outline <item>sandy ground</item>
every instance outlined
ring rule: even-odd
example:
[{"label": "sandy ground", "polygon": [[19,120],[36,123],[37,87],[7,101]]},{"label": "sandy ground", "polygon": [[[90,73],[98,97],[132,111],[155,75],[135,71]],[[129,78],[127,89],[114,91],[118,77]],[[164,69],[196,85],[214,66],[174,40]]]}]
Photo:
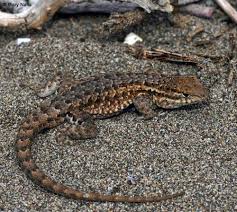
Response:
[{"label": "sandy ground", "polygon": [[[11,34],[1,31],[0,46],[1,50],[0,55],[1,60],[0,71],[0,112],[0,209],[7,211],[142,211],[172,210],[185,211],[193,209],[198,211],[207,210],[221,210],[232,211],[237,208],[237,147],[236,143],[237,137],[236,109],[237,97],[236,87],[237,82],[235,77],[230,87],[227,81],[230,70],[228,62],[224,57],[228,55],[230,51],[229,34],[237,35],[234,25],[217,20],[206,20],[189,16],[171,17],[173,21],[169,22],[166,18],[153,15],[147,18],[144,23],[128,30],[136,33],[144,39],[144,45],[151,46],[183,53],[195,52],[222,57],[218,60],[203,58],[203,69],[199,70],[193,66],[155,61],[139,60],[126,53],[122,43],[125,33],[120,34],[111,38],[100,39],[92,32],[93,28],[100,26],[107,17],[86,15],[68,19],[58,19],[47,26],[47,30],[28,34]],[[110,203],[92,203],[70,200],[45,191],[30,181],[20,169],[16,160],[14,146],[19,125],[26,115],[42,102],[29,87],[23,85],[38,85],[42,84],[52,77],[55,71],[60,71],[73,74],[77,78],[95,73],[119,71],[123,72],[132,71],[142,71],[150,69],[167,74],[196,74],[209,90],[209,104],[175,110],[157,110],[157,118],[147,121],[141,120],[135,112],[126,113],[110,119],[97,121],[100,132],[96,139],[75,142],[71,145],[58,144],[55,139],[56,129],[36,137],[33,151],[37,162],[46,173],[59,181],[85,191],[109,192],[132,195],[170,194],[183,190],[187,193],[182,197],[160,203],[138,204]],[[191,41],[187,41],[189,34],[201,24],[205,31],[199,34]],[[16,37],[32,37],[32,43],[16,46],[15,41]],[[135,184],[129,184],[127,180],[129,175],[136,177]],[[211,40],[208,44],[198,46],[198,41]]]}]

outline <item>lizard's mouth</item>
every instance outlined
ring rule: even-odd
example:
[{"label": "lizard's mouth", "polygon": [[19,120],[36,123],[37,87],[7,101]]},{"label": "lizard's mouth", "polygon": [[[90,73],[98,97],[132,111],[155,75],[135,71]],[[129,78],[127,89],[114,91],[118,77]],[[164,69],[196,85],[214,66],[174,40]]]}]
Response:
[{"label": "lizard's mouth", "polygon": [[201,103],[205,101],[205,98],[204,98],[197,96],[194,96],[190,97],[185,97],[180,101],[186,103],[187,105],[192,104],[194,104]]},{"label": "lizard's mouth", "polygon": [[193,95],[183,94],[183,98],[185,98],[188,104],[189,101],[191,101],[191,103],[203,103],[207,102],[209,97],[208,98],[208,93],[206,92],[205,91],[203,95]]},{"label": "lizard's mouth", "polygon": [[181,106],[196,104],[206,103],[208,99],[208,97],[206,96],[200,96],[194,95],[182,94],[183,97],[179,98],[181,99],[176,100],[177,104]]}]

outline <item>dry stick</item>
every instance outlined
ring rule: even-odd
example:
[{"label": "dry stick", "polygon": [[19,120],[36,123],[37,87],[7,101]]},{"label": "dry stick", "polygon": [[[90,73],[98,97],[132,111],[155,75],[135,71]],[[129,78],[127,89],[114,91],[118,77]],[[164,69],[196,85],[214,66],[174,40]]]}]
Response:
[{"label": "dry stick", "polygon": [[164,49],[160,49],[154,48],[148,49],[138,46],[134,46],[136,47],[128,47],[128,52],[129,52],[134,56],[137,58],[146,59],[157,59],[163,61],[175,62],[180,63],[184,63],[197,64],[200,62],[198,57],[193,56],[189,55],[185,55],[173,52],[162,50]]},{"label": "dry stick", "polygon": [[188,13],[192,15],[194,15],[200,17],[207,18],[211,18],[213,14],[214,10],[214,8],[213,7],[209,7],[204,5],[196,4],[190,4],[190,5],[179,7],[178,11]]},{"label": "dry stick", "polygon": [[42,25],[52,16],[53,16],[55,12],[67,2],[67,0],[40,0],[35,3],[35,4],[23,11],[17,14],[11,14],[3,12],[0,12],[0,27],[17,28],[19,28],[23,26],[27,28],[37,29],[41,29]]},{"label": "dry stick", "polygon": [[216,2],[223,10],[236,24],[237,22],[237,12],[231,5],[228,1],[224,0],[215,0]]}]

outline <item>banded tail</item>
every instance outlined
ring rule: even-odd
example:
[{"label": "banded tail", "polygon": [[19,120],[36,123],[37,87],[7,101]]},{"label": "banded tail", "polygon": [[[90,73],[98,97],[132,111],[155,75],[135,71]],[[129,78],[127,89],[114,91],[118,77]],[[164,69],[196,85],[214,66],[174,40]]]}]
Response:
[{"label": "banded tail", "polygon": [[38,167],[33,159],[31,150],[31,146],[33,141],[33,137],[37,134],[41,132],[42,130],[55,127],[61,124],[65,121],[59,110],[51,108],[45,112],[35,113],[29,115],[26,119],[21,125],[18,134],[16,144],[17,157],[22,168],[31,180],[36,181],[36,183],[47,190],[57,194],[62,195],[68,198],[71,198],[79,200],[92,201],[98,201],[105,202],[103,201],[114,202],[126,202],[135,203],[154,202],[158,202],[170,199],[175,198],[184,194],[184,192],[176,193],[172,195],[147,197],[141,196],[110,195],[106,195],[98,193],[85,193],[57,182],[48,176],[41,170]]}]

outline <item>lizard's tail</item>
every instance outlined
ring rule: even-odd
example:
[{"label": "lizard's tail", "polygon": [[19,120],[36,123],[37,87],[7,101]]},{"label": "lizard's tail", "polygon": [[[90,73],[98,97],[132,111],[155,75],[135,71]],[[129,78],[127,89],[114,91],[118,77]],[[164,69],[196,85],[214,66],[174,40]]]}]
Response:
[{"label": "lizard's tail", "polygon": [[42,187],[54,193],[62,195],[66,197],[80,200],[93,201],[125,202],[137,203],[148,202],[159,202],[163,200],[168,200],[180,196],[184,194],[184,192],[177,193],[172,195],[162,196],[147,197],[139,196],[109,195],[105,195],[98,193],[85,193],[69,187],[58,182],[57,182],[48,176],[41,170],[38,167],[33,159],[31,151],[31,146],[33,141],[33,137],[38,133],[44,129],[54,127],[64,122],[64,118],[61,117],[59,113],[56,110],[52,112],[33,114],[29,115],[27,119],[23,122],[19,130],[16,145],[17,153],[17,157],[21,166],[28,176],[34,181]]}]

